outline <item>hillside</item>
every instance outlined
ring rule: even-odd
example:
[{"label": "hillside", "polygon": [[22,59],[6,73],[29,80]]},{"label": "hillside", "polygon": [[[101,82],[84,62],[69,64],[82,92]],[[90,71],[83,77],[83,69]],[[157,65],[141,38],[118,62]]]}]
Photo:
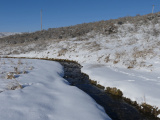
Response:
[{"label": "hillside", "polygon": [[1,38],[12,35],[19,34],[21,33],[17,33],[7,32],[0,32],[0,38]]},{"label": "hillside", "polygon": [[[160,54],[159,53],[159,48],[160,40],[159,42],[160,32],[160,13],[156,13],[154,14],[150,14],[142,16],[130,17],[126,17],[113,20],[103,21],[92,23],[86,23],[74,26],[65,27],[59,28],[51,28],[47,30],[39,31],[32,33],[26,33],[18,35],[11,36],[0,39],[1,45],[1,49],[0,54],[10,55],[17,54],[15,55],[22,54],[25,56],[39,57],[58,58],[75,60],[81,63],[85,62],[107,64],[115,66],[119,66],[127,68],[146,68],[151,71],[155,69],[154,66],[156,67],[159,59]],[[156,59],[156,61],[154,62],[151,61]]]},{"label": "hillside", "polygon": [[124,96],[130,98],[135,101],[139,103],[146,102],[152,105],[156,106],[160,108],[160,96],[156,95],[160,92],[159,86],[160,87],[159,73],[160,59],[160,13],[155,13],[142,16],[138,15],[134,17],[126,17],[113,20],[102,21],[91,23],[86,23],[73,26],[58,28],[51,28],[47,30],[39,31],[32,33],[26,33],[18,35],[14,35],[6,37],[0,38],[0,54],[4,56],[26,57],[43,58],[49,58],[62,59],[73,60],[79,62],[83,67],[83,72],[87,73],[90,77],[92,79],[96,81],[100,84],[106,87],[116,87],[122,90]]}]

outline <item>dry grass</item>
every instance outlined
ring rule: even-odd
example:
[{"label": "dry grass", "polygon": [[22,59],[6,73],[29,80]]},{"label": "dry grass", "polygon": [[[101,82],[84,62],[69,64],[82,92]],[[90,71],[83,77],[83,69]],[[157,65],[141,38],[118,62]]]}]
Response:
[{"label": "dry grass", "polygon": [[140,106],[141,109],[139,110],[146,114],[148,114],[152,115],[156,117],[160,114],[160,109],[159,111],[158,107],[152,106],[146,103],[142,103]]},{"label": "dry grass", "polygon": [[94,85],[97,85],[97,81],[90,80],[90,83]]},{"label": "dry grass", "polygon": [[[3,89],[8,90],[22,89],[22,85],[20,85],[20,83],[15,79],[21,75],[19,74],[26,74],[29,73],[25,70],[29,69],[31,70],[33,69],[32,65],[31,67],[28,66],[32,63],[24,63],[23,64],[22,59],[16,60],[18,61],[13,61],[13,59],[4,59],[0,58],[0,71],[1,71],[0,75],[1,79],[5,79],[6,88]],[[10,65],[10,66],[8,65],[9,63]],[[3,91],[4,90],[0,91],[3,92]],[[5,61],[5,65],[4,63]],[[2,69],[1,67],[2,65]],[[12,72],[9,72],[10,71]]]},{"label": "dry grass", "polygon": [[[26,33],[8,36],[3,38],[0,38],[1,43],[10,44],[8,45],[14,44],[18,44],[25,43],[23,44],[37,42],[37,41],[41,42],[49,40],[58,40],[58,41],[70,38],[78,37],[78,40],[87,40],[83,36],[87,35],[89,33],[94,32],[108,36],[107,35],[113,34],[118,32],[117,27],[124,25],[122,24],[129,22],[127,23],[135,24],[135,27],[133,28],[129,28],[128,31],[133,32],[137,31],[138,30],[140,25],[146,25],[150,23],[150,22],[154,25],[158,23],[159,23],[159,15],[160,13],[153,13],[155,14],[150,14],[141,16],[137,16],[133,17],[127,16],[122,18],[116,19],[113,20],[113,19],[105,21],[102,20],[102,21],[91,23],[85,23],[73,26],[64,27],[58,28],[50,28],[47,30],[37,31],[33,33]],[[156,29],[152,29],[154,30],[149,34],[153,34],[155,36],[159,35],[160,31]],[[93,38],[93,34],[89,35],[90,38]],[[17,50],[16,52],[18,52]]]},{"label": "dry grass", "polygon": [[64,56],[66,54],[67,50],[68,49],[64,48],[58,51],[58,56]]},{"label": "dry grass", "polygon": [[105,88],[105,87],[99,84],[95,85],[99,88],[104,90]]},{"label": "dry grass", "polygon": [[7,90],[13,90],[18,89],[22,89],[22,87],[17,80],[13,80],[15,81],[9,83],[7,86]]},{"label": "dry grass", "polygon": [[106,56],[104,60],[107,64],[110,60],[110,54]]},{"label": "dry grass", "polygon": [[121,97],[123,96],[123,94],[121,90],[116,88],[117,87],[110,88],[112,87],[107,87],[105,91],[107,93],[109,93],[116,96]]},{"label": "dry grass", "polygon": [[142,50],[134,49],[133,54],[132,52],[132,57],[136,59],[139,58],[147,59],[145,58],[150,55],[154,56],[155,54],[153,50],[154,49],[145,49],[145,48]]},{"label": "dry grass", "polygon": [[[110,94],[121,98],[127,102],[128,103],[134,106],[143,113],[147,114],[148,115],[154,116],[156,119],[157,117],[160,113],[160,111],[157,107],[153,106],[150,105],[146,103],[145,96],[144,96],[143,100],[144,98],[144,102],[141,104],[140,105],[135,101],[130,100],[129,98],[123,97],[123,94],[121,90],[114,87],[113,88],[109,87],[107,87],[105,91],[105,92]],[[66,62],[70,62],[77,63],[76,61],[72,61],[64,59],[50,59],[52,58],[48,59],[47,60],[57,61],[61,62],[59,61]],[[16,85],[19,87],[17,87],[13,85],[13,87],[9,87],[11,90],[14,89],[22,88],[21,84],[20,86],[18,85],[19,83]],[[97,81],[90,80],[90,83],[96,86],[97,86]],[[38,58],[41,59],[46,60],[45,58]],[[37,58],[31,58],[34,59],[39,59]],[[105,87],[101,86],[103,87],[102,89]]]},{"label": "dry grass", "polygon": [[11,72],[6,75],[6,79],[14,79],[15,78],[14,73]]}]

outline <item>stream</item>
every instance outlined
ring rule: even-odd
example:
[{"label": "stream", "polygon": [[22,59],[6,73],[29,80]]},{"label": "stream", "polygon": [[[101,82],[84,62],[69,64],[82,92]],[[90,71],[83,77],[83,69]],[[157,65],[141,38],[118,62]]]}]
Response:
[{"label": "stream", "polygon": [[64,77],[70,84],[71,85],[75,86],[82,90],[94,99],[99,105],[103,106],[106,112],[110,117],[113,120],[158,120],[158,118],[154,118],[153,116],[148,116],[141,113],[134,107],[125,102],[122,98],[118,98],[112,95],[105,93],[104,90],[102,90],[99,88],[91,84],[89,80],[89,76],[83,73],[81,73],[81,67],[78,63],[74,62],[58,61],[64,68]]}]

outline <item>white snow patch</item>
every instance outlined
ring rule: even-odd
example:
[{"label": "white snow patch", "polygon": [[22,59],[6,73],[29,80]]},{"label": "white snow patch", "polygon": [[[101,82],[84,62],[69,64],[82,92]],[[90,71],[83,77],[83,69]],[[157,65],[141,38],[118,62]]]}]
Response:
[{"label": "white snow patch", "polygon": [[82,72],[83,72],[89,75],[90,77],[90,79],[98,81],[99,83],[100,84],[106,87],[116,87],[122,91],[125,97],[129,98],[134,101],[137,101],[140,105],[142,102],[146,102],[151,105],[156,106],[160,108],[160,95],[159,97],[160,89],[160,84],[159,73],[153,72],[148,72],[141,70],[134,70],[121,68],[111,67],[105,65],[101,66],[100,65],[95,67],[95,65],[89,64],[83,64]]},{"label": "white snow patch", "polygon": [[[18,59],[2,59],[1,57],[1,61],[5,61],[5,65],[1,63],[0,72],[8,72],[13,71],[13,67],[16,65],[21,72],[24,68],[27,72],[27,74],[21,74],[15,79],[24,87],[23,89],[9,90],[5,89],[5,87],[10,81],[14,81],[14,79],[10,80],[3,78],[4,74],[0,74],[1,78],[0,79],[0,88],[3,92],[0,93],[0,119],[3,120],[60,120],[111,120],[106,114],[103,108],[99,105],[90,97],[85,93],[77,88],[69,85],[69,84],[66,80],[62,78],[63,76],[63,68],[59,63],[51,61],[39,60],[27,60],[27,59],[20,61],[23,63],[18,65]],[[32,66],[32,69],[29,68]]]}]

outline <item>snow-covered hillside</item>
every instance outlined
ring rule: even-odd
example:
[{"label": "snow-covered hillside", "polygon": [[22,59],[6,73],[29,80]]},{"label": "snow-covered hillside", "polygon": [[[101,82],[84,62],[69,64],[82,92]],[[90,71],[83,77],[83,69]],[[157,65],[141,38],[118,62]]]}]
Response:
[{"label": "snow-covered hillside", "polygon": [[[42,40],[31,42],[25,42],[22,44],[7,44],[1,44],[0,54],[4,56],[26,57],[45,58],[52,58],[74,60],[78,62],[85,67],[84,68],[83,71],[90,75],[90,78],[96,80],[100,84],[106,87],[116,87],[122,90],[124,96],[132,99],[137,101],[140,103],[145,101],[151,105],[160,107],[160,96],[156,94],[160,93],[160,78],[159,74],[160,62],[160,18],[159,20],[160,14],[156,17],[149,16],[144,16],[143,20],[138,18],[136,21],[128,21],[122,24],[116,23],[114,25],[117,29],[116,31],[108,34],[103,34],[94,30],[94,29],[86,34],[76,37],[70,38],[52,39]],[[95,70],[95,66],[101,66],[96,69]],[[86,66],[91,65],[90,68]]]},{"label": "snow-covered hillside", "polygon": [[133,26],[135,24],[127,23],[122,25],[118,25],[118,32],[116,33],[105,36],[106,35],[96,33],[93,31],[84,36],[80,37],[71,38],[58,40],[52,40],[29,43],[22,44],[22,46],[12,45],[12,49],[6,47],[2,45],[1,48],[3,48],[0,52],[6,55],[12,54],[17,54],[16,56],[34,57],[43,58],[51,58],[66,59],[73,60],[77,61],[81,63],[88,63],[105,64],[113,66],[128,68],[144,69],[148,71],[154,71],[157,67],[157,63],[160,58],[160,51],[159,53],[160,45],[159,47],[160,41],[160,34],[155,35],[155,33],[151,30],[160,31],[160,24],[156,24],[154,25],[150,24],[145,26],[144,25],[138,26]]},{"label": "snow-covered hillside", "polygon": [[18,34],[21,34],[19,33],[6,32],[0,32],[0,38],[7,36]]},{"label": "snow-covered hillside", "polygon": [[95,64],[83,64],[82,72],[83,72],[89,75],[91,80],[97,81],[97,84],[100,84],[107,87],[107,86],[112,88],[115,87],[116,87],[122,91],[124,96],[131,99],[133,101],[137,101],[138,104],[146,103],[156,107],[160,108],[160,98],[159,94],[160,90],[160,77],[159,72],[160,68],[157,72],[149,72],[142,70],[136,70],[121,68],[113,67],[105,65]]}]

